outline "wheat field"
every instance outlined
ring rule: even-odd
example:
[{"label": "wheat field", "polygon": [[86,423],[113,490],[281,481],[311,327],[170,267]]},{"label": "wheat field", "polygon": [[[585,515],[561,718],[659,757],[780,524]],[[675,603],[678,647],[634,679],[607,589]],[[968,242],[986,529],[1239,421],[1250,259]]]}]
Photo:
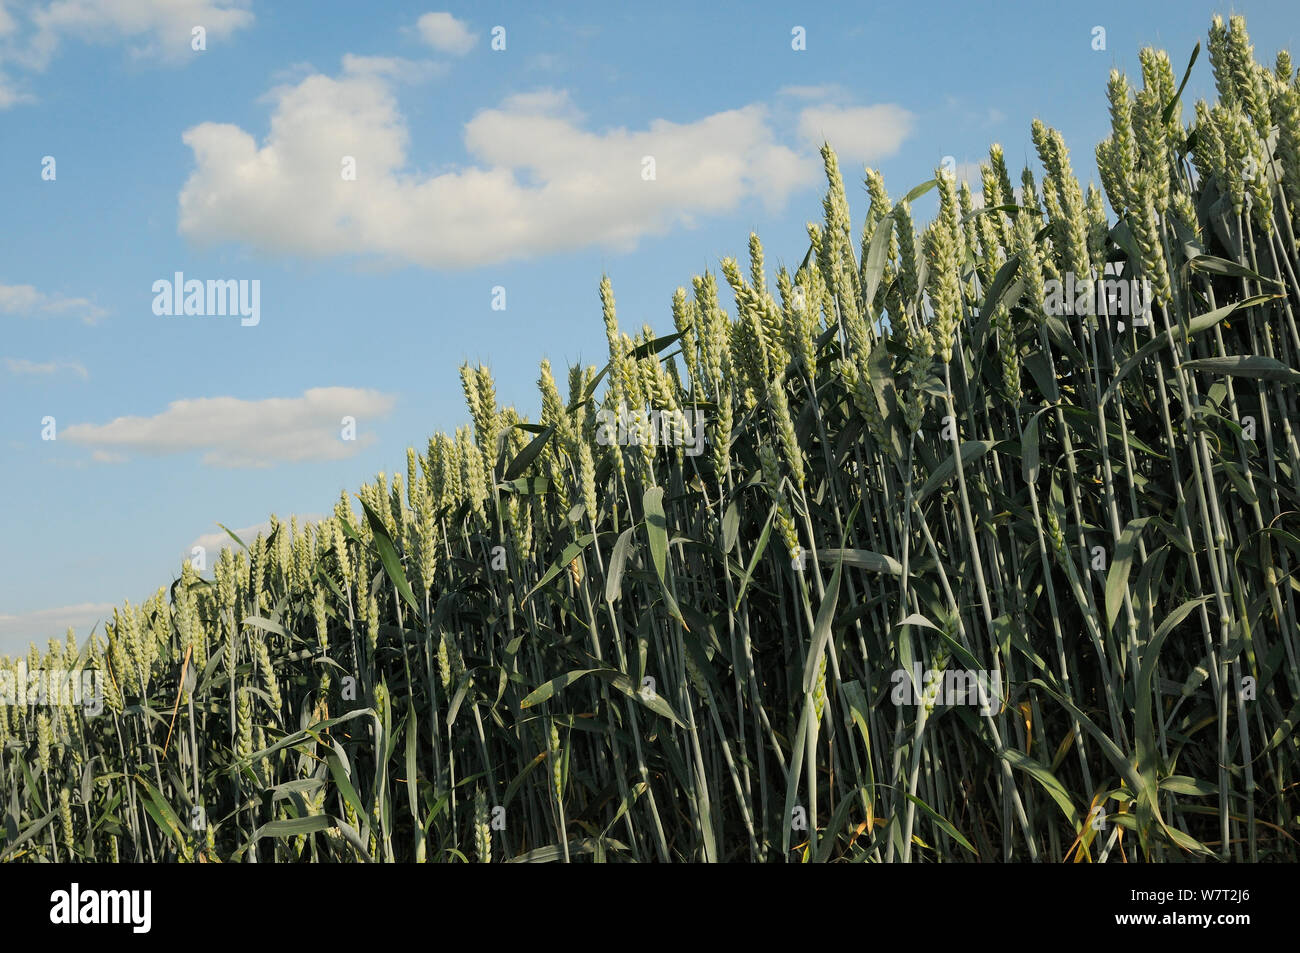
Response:
[{"label": "wheat field", "polygon": [[[866,169],[867,206],[855,225],[836,152],[825,146],[826,198],[789,266],[769,267],[761,241],[670,295],[672,331],[622,330],[608,278],[598,287],[610,354],[606,367],[540,368],[538,421],[499,406],[487,367],[461,368],[470,424],[407,452],[405,472],[382,473],[312,525],[272,518],[271,533],[230,543],[206,573],[191,565],[140,605],[124,604],[99,631],[0,662],[12,686],[32,671],[98,672],[104,709],[94,718],[72,701],[0,705],[0,860],[12,862],[1041,861],[1297,860],[1300,692],[1299,249],[1300,81],[1286,52],[1260,66],[1240,18],[1212,21],[1206,45],[1218,102],[1188,105],[1168,54],[1143,49],[1140,78],[1111,74],[1111,135],[1095,149],[1102,189],[1079,184],[1062,136],[1039,120],[1031,128],[1040,164],[1014,177],[997,145],[972,183],[942,171],[899,198]],[[917,232],[910,203],[935,194],[937,217]]]}]

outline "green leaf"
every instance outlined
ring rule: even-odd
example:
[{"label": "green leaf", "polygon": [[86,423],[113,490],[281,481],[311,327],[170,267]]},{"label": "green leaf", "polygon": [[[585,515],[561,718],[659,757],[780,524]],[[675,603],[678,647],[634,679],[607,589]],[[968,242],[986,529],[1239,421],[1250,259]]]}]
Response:
[{"label": "green leaf", "polygon": [[[590,837],[568,841],[568,856],[591,854],[598,850],[611,851],[625,851],[629,848],[620,841],[606,837]],[[508,863],[543,863],[561,861],[565,855],[564,845],[554,844],[531,850],[510,859]]]},{"label": "green leaf", "polygon": [[586,534],[568,545],[563,551],[560,557],[547,571],[525,597],[525,601],[530,598],[539,590],[567,568],[572,562],[594,539],[594,534]]},{"label": "green leaf", "polygon": [[548,752],[542,751],[526,764],[508,785],[501,804],[508,807],[526,778],[536,766],[546,760]]},{"label": "green leaf", "polygon": [[544,683],[524,698],[520,703],[520,708],[528,708],[540,703],[549,699],[558,691],[577,681],[585,676],[603,670],[595,668],[573,670]]},{"label": "green leaf", "polygon": [[606,601],[611,604],[615,602],[621,594],[622,582],[627,559],[633,542],[634,526],[629,526],[619,537],[612,551],[607,569],[605,596]]},{"label": "green leaf", "polygon": [[727,507],[722,520],[722,549],[724,553],[730,553],[735,546],[739,529],[739,512],[734,499]]},{"label": "green leaf", "polygon": [[315,833],[337,826],[335,819],[327,815],[312,815],[272,821],[259,827],[243,845],[234,852],[233,859],[240,859],[252,845],[264,837],[286,838]]},{"label": "green leaf", "polygon": [[1163,828],[1164,822],[1160,815],[1154,777],[1141,774],[1110,737],[1068,698],[1042,680],[1034,677],[1023,684],[1039,687],[1070,713],[1080,726],[1095,739],[1102,753],[1128,784],[1131,793],[1136,795],[1139,816],[1137,830],[1141,844],[1145,847],[1148,841],[1149,819],[1154,818]]},{"label": "green leaf", "polygon": [[942,632],[941,628],[924,616],[918,613],[912,613],[898,622],[897,626],[913,625],[931,629],[937,631]]},{"label": "green leaf", "polygon": [[1276,748],[1292,734],[1300,720],[1300,700],[1289,711],[1271,737],[1261,753],[1267,752]]},{"label": "green leaf", "polygon": [[[1171,338],[1168,331],[1163,331],[1144,344],[1133,354],[1122,362],[1100,400],[1101,405],[1105,405],[1116,392],[1124,379],[1151,354],[1170,345]],[[1213,327],[1236,311],[1246,309],[1277,299],[1279,295],[1267,294],[1254,296],[1214,310],[1194,318],[1186,326],[1185,332],[1188,339]]]},{"label": "green leaf", "polygon": [[1035,759],[1015,749],[1006,748],[997,753],[1014,768],[1027,774],[1040,784],[1044,790],[1058,806],[1067,820],[1077,829],[1081,821],[1078,811],[1064,786],[1047,767]]},{"label": "green leaf", "polygon": [[1162,111],[1161,118],[1161,123],[1168,123],[1172,117],[1174,110],[1182,95],[1191,74],[1193,66],[1196,61],[1201,49],[1200,43],[1198,41],[1191,55],[1182,80],[1172,99],[1167,103]]},{"label": "green leaf", "polygon": [[881,416],[886,423],[887,436],[900,469],[906,453],[902,439],[903,429],[902,418],[895,381],[893,377],[889,347],[883,342],[877,344],[868,356],[867,367],[876,401]]},{"label": "green leaf", "polygon": [[629,354],[632,359],[637,360],[660,352],[681,338],[683,334],[679,332],[661,337],[643,343],[633,348]]},{"label": "green leaf", "polygon": [[247,765],[267,757],[282,749],[303,743],[309,739],[319,742],[321,730],[358,717],[374,716],[374,710],[369,708],[357,708],[336,717],[325,719],[284,737],[268,747],[252,753],[245,759],[237,763],[237,765]]},{"label": "green leaf", "polygon": [[240,537],[222,523],[218,522],[216,524],[230,536],[242,549],[247,550],[247,546]]},{"label": "green leaf", "polygon": [[1182,368],[1234,376],[1249,377],[1253,379],[1283,382],[1294,384],[1300,383],[1300,373],[1275,359],[1258,355],[1206,358],[1183,362]]},{"label": "green leaf", "polygon": [[[1225,460],[1215,467],[1216,472],[1220,470],[1224,472],[1243,501],[1249,505],[1258,504],[1258,496],[1251,488],[1240,468]],[[1233,423],[1228,420],[1224,423]]]},{"label": "green leaf", "polygon": [[1038,476],[1040,463],[1039,442],[1039,417],[1052,407],[1048,406],[1042,408],[1031,416],[1023,431],[1021,440],[1022,454],[1022,472],[1024,480],[1028,484],[1036,483]]},{"label": "green leaf", "polygon": [[[915,496],[915,502],[919,504],[955,474],[956,470],[956,454],[949,454],[943,458],[927,479]],[[963,468],[981,457],[998,444],[998,441],[986,440],[971,440],[961,444],[961,460]]]},{"label": "green leaf", "polygon": [[874,300],[884,270],[889,243],[889,239],[892,234],[895,220],[894,216],[890,215],[881,219],[876,225],[872,234],[866,258],[863,264],[864,274],[864,289],[863,300],[868,308]]},{"label": "green leaf", "polygon": [[288,635],[280,624],[265,618],[254,616],[248,616],[241,620],[239,624],[263,629],[282,636]]},{"label": "green leaf", "polygon": [[667,579],[668,538],[665,514],[662,503],[664,488],[655,486],[646,490],[643,497],[644,521],[653,564],[669,612],[684,628],[688,627],[672,594]]},{"label": "green leaf", "polygon": [[417,825],[421,824],[418,809],[418,766],[417,762],[418,748],[418,721],[413,702],[408,699],[408,709],[404,727],[406,732],[405,759],[406,780],[410,810],[411,814]]},{"label": "green leaf", "polygon": [[1121,533],[1106,579],[1105,592],[1105,608],[1108,629],[1113,627],[1123,602],[1131,569],[1135,543],[1150,518],[1144,517],[1130,521]]},{"label": "green leaf", "polygon": [[1192,796],[1213,796],[1218,794],[1219,790],[1218,785],[1207,781],[1186,776],[1176,775],[1171,775],[1160,782],[1159,786],[1161,790],[1167,790],[1177,794]]},{"label": "green leaf", "polygon": [[662,505],[663,487],[652,487],[645,492],[643,499],[646,532],[655,571],[661,583],[665,582],[667,563],[668,539],[665,514]]},{"label": "green leaf", "polygon": [[[1139,798],[1139,807],[1143,806],[1143,798],[1155,799],[1158,752],[1153,707],[1153,693],[1159,652],[1165,640],[1188,614],[1213,597],[1204,596],[1185,602],[1166,617],[1150,640],[1142,648],[1135,692],[1136,706],[1134,715],[1135,727],[1136,770],[1143,780],[1142,794]],[[1160,826],[1169,832],[1161,819]]]},{"label": "green leaf", "polygon": [[174,811],[159,791],[144,776],[136,775],[136,784],[144,790],[145,796],[142,802],[147,812],[157,825],[174,840],[182,856],[188,858],[191,853],[191,848],[185,837],[182,824]]},{"label": "green leaf", "polygon": [[842,560],[843,564],[898,576],[902,575],[902,565],[891,557],[866,550],[856,549],[826,548],[817,550],[818,560]]},{"label": "green leaf", "polygon": [[0,862],[7,860],[20,846],[30,840],[50,823],[57,815],[59,811],[55,810],[46,814],[24,829],[0,854]]},{"label": "green leaf", "polygon": [[1003,298],[1007,297],[1020,264],[1020,255],[1012,255],[999,269],[995,275],[986,295],[980,315],[980,322],[988,322],[993,312],[1002,302]]},{"label": "green leaf", "polygon": [[638,686],[634,686],[630,677],[623,673],[612,669],[600,669],[592,671],[593,676],[602,679],[629,697],[637,701],[649,710],[666,718],[682,728],[686,728],[685,724],[677,715],[661,694],[641,690]]},{"label": "green leaf", "polygon": [[1029,371],[1042,396],[1052,404],[1056,403],[1060,398],[1059,388],[1051,366],[1050,358],[1048,352],[1043,350],[1034,350],[1026,356],[1023,363],[1025,368]]},{"label": "green leaf", "polygon": [[901,202],[910,203],[939,185],[938,178],[935,178],[924,182],[916,186],[905,195]]},{"label": "green leaf", "polygon": [[551,425],[522,449],[506,469],[505,476],[505,481],[510,481],[521,475],[543,450],[547,442],[554,433],[556,429],[555,425]]},{"label": "green leaf", "polygon": [[957,831],[955,827],[945,818],[939,814],[923,801],[912,795],[904,792],[906,797],[926,814],[950,837],[978,859],[978,853],[965,837]]},{"label": "green leaf", "polygon": [[805,758],[805,740],[808,730],[809,713],[812,707],[810,701],[806,700],[800,708],[800,715],[794,741],[790,749],[793,754],[791,767],[787,774],[787,787],[783,815],[784,822],[780,825],[782,829],[782,853],[788,856],[792,829],[790,823],[801,777]]},{"label": "green leaf", "polygon": [[993,206],[981,206],[962,216],[959,220],[959,225],[964,225],[968,222],[981,216],[997,212],[1006,213],[1014,218],[1020,211],[1029,211],[1016,203]]},{"label": "green leaf", "polygon": [[365,500],[359,496],[373,534],[376,549],[385,572],[397,591],[408,604],[418,620],[423,618],[423,609],[417,601],[404,572],[399,555],[383,521]]},{"label": "green leaf", "polygon": [[523,495],[541,496],[551,487],[551,481],[544,477],[530,477],[510,480],[498,484],[499,489]]},{"label": "green leaf", "polygon": [[838,835],[842,833],[850,810],[856,802],[854,795],[861,792],[860,788],[858,792],[845,792],[842,796],[830,821],[825,830],[825,835],[818,845],[818,850],[815,860],[818,864],[828,862],[832,850],[836,846]]},{"label": "green leaf", "polygon": [[742,578],[733,608],[733,612],[738,611],[750,581],[768,544],[776,510],[775,504],[773,504],[755,547],[749,564]]},{"label": "green leaf", "polygon": [[346,763],[346,752],[335,742],[331,750],[326,752],[327,764],[336,788],[364,824],[365,819],[369,817],[369,808],[363,803],[350,778],[348,767]]},{"label": "green leaf", "polygon": [[1281,283],[1275,280],[1264,276],[1247,267],[1236,262],[1208,255],[1203,255],[1186,262],[1192,270],[1227,276],[1248,278],[1262,283],[1281,287]]},{"label": "green leaf", "polygon": [[810,693],[813,689],[822,656],[830,639],[832,622],[839,593],[844,549],[836,563],[828,589],[820,604],[813,628],[810,650],[806,658],[803,682],[804,693]]},{"label": "green leaf", "polygon": [[871,709],[870,705],[860,683],[855,680],[843,683],[842,688],[849,707],[850,713],[853,723],[857,726],[864,743],[864,747],[868,755],[866,768],[871,779],[871,787],[867,792],[867,797],[871,797],[874,790],[874,768],[871,761],[872,746],[869,728],[867,722]]}]

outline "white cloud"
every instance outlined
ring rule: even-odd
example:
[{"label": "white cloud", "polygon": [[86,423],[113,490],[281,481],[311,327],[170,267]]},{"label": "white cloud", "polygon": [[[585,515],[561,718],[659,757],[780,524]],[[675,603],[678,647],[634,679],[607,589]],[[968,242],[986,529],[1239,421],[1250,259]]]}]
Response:
[{"label": "white cloud", "polygon": [[203,26],[207,43],[219,42],[253,23],[254,16],[247,8],[251,0],[53,0],[49,2],[25,4],[21,23],[0,4],[0,60],[5,69],[0,70],[0,110],[36,99],[12,79],[12,71],[44,73],[66,39],[72,38],[96,44],[126,41],[132,58],[172,64],[184,62],[199,54],[191,46],[193,28]]},{"label": "white cloud", "polygon": [[525,61],[525,69],[543,72],[560,72],[566,69],[565,61],[555,54],[547,53],[536,53],[530,55]]},{"label": "white cloud", "polygon": [[79,643],[87,637],[91,626],[101,622],[99,630],[102,636],[102,622],[112,617],[114,605],[106,603],[84,603],[18,614],[0,614],[0,654],[18,655],[26,653],[30,643],[34,642],[43,653],[50,638],[63,640],[69,627],[75,627]]},{"label": "white cloud", "polygon": [[982,180],[981,161],[965,161],[957,163],[955,169],[955,175],[957,183],[967,182],[974,189],[982,188]]},{"label": "white cloud", "polygon": [[512,94],[504,99],[499,107],[500,112],[510,115],[541,114],[555,116],[562,115],[576,122],[581,121],[582,116],[572,101],[567,91],[546,87],[527,92]]},{"label": "white cloud", "polygon": [[26,359],[5,358],[4,362],[7,370],[15,374],[52,374],[62,370],[68,370],[78,375],[84,380],[89,378],[88,372],[84,366],[77,362],[52,362],[36,363]]},{"label": "white cloud", "polygon": [[[202,463],[225,468],[264,467],[283,462],[334,460],[350,457],[376,439],[366,425],[387,415],[395,404],[395,396],[376,391],[343,387],[310,388],[299,397],[250,400],[227,397],[185,399],[170,403],[165,411],[151,417],[121,417],[103,425],[75,424],[64,428],[61,438],[114,456],[130,452],[156,455],[202,451]],[[356,419],[357,440],[343,440],[341,419],[347,415]]]},{"label": "white cloud", "polygon": [[32,101],[32,96],[23,93],[12,86],[4,74],[0,72],[0,111],[22,102]]},{"label": "white cloud", "polygon": [[797,99],[827,101],[842,99],[845,91],[837,84],[824,84],[822,85],[791,85],[780,88],[777,92],[777,96]]},{"label": "white cloud", "polygon": [[431,12],[423,15],[418,19],[416,26],[423,41],[440,52],[456,55],[463,55],[471,50],[477,41],[476,35],[472,34],[464,22],[445,12]]},{"label": "white cloud", "polygon": [[44,69],[64,37],[72,36],[90,42],[132,40],[131,52],[134,57],[173,62],[184,61],[195,54],[191,47],[192,29],[204,27],[207,43],[223,40],[252,23],[254,18],[243,0],[55,0],[33,10],[30,16],[36,30],[24,61],[33,68]]},{"label": "white cloud", "polygon": [[824,141],[829,142],[837,154],[842,167],[849,163],[873,162],[895,154],[912,128],[912,115],[902,108],[889,103],[869,106],[844,107],[834,106],[816,106],[803,109],[799,114],[798,130],[802,139],[812,147],[819,148]]},{"label": "white cloud", "polygon": [[49,316],[70,316],[80,318],[84,323],[92,324],[108,312],[84,298],[69,298],[56,294],[52,295],[41,292],[31,285],[0,285],[0,314],[9,314]]},{"label": "white cloud", "polygon": [[[0,70],[0,111],[20,102],[25,101],[27,97],[11,85],[11,80]],[[14,33],[16,29],[16,22],[13,17],[8,11],[4,2],[0,2],[0,41]]]},{"label": "white cloud", "polygon": [[[469,267],[594,245],[630,250],[640,238],[732,210],[743,200],[757,198],[778,209],[794,189],[815,184],[821,171],[816,155],[780,143],[766,108],[757,103],[681,124],[658,118],[642,129],[589,130],[565,93],[548,89],[515,96],[474,116],[463,128],[464,143],[475,164],[422,175],[408,168],[408,132],[389,85],[381,73],[346,71],[336,78],[317,74],[273,91],[270,132],[262,143],[238,126],[208,122],[186,129],[182,139],[194,152],[195,168],[179,195],[181,233],[200,244],[239,240],[267,252],[315,256],[366,255],[437,268]],[[869,114],[880,152],[897,147],[903,113],[895,107],[877,107],[885,112]],[[355,156],[356,181],[340,176],[341,157]],[[643,156],[655,157],[656,180],[642,180]]]},{"label": "white cloud", "polygon": [[448,71],[446,64],[438,64],[431,61],[414,61],[399,57],[389,57],[375,56],[370,57],[345,54],[343,58],[343,71],[348,74],[361,75],[368,74],[408,82],[419,82]]}]

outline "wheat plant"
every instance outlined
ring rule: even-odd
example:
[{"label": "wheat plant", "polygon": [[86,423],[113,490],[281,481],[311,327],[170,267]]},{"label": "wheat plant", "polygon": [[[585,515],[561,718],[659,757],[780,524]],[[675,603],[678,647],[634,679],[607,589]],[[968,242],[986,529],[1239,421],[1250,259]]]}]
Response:
[{"label": "wheat plant", "polygon": [[[1095,150],[1103,191],[1079,184],[1061,135],[1037,120],[1031,129],[1040,164],[1014,180],[998,145],[971,184],[939,174],[895,201],[876,172],[865,170],[869,207],[855,228],[835,152],[823,148],[828,190],[799,264],[769,269],[761,241],[670,295],[672,333],[622,330],[608,278],[598,288],[610,353],[605,368],[572,367],[564,391],[543,361],[537,423],[499,406],[487,367],[461,368],[470,425],[436,437],[310,526],[273,519],[270,534],[231,542],[207,579],[187,564],[169,588],[116,612],[101,634],[52,642],[23,665],[102,672],[105,709],[96,719],[69,705],[0,706],[0,859],[8,861],[987,861],[1296,860],[1300,747],[1292,730],[1300,715],[1300,452],[1297,215],[1300,211],[1300,84],[1285,52],[1271,69],[1257,64],[1242,19],[1213,20],[1207,46],[1219,101],[1182,108],[1182,86],[1165,53],[1143,49],[1138,84],[1115,72],[1107,87],[1113,133]],[[937,218],[917,233],[910,204],[933,190]],[[623,442],[608,421],[622,408],[645,411]],[[956,700],[945,689],[963,677],[978,690]]]}]

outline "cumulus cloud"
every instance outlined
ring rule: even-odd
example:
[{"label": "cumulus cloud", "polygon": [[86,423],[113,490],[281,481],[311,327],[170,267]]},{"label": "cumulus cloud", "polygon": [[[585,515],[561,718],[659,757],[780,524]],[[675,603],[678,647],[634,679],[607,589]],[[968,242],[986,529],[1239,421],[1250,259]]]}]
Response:
[{"label": "cumulus cloud", "polygon": [[29,285],[0,285],[0,314],[13,314],[23,316],[67,316],[78,318],[88,324],[93,324],[108,312],[84,298],[69,298],[61,295],[44,293]]},{"label": "cumulus cloud", "polygon": [[207,42],[223,40],[254,22],[246,0],[52,0],[20,6],[21,20],[0,3],[0,109],[35,100],[13,76],[45,72],[67,38],[93,43],[126,42],[132,58],[172,64],[184,62],[195,55],[191,45],[193,28],[203,26]]},{"label": "cumulus cloud", "polygon": [[[339,387],[308,388],[300,397],[247,400],[230,397],[196,398],[172,402],[165,411],[150,417],[121,417],[103,425],[75,424],[62,429],[61,439],[95,449],[105,463],[130,452],[157,455],[201,451],[203,464],[228,468],[265,467],[278,463],[335,460],[349,457],[375,440],[374,435],[366,432],[366,424],[389,414],[395,403],[395,396],[373,390]],[[345,440],[342,435],[344,417],[356,418],[356,440]]]},{"label": "cumulus cloud", "polygon": [[[408,167],[408,132],[385,74],[346,68],[336,77],[317,74],[272,91],[270,131],[262,142],[238,126],[208,122],[187,129],[182,138],[194,153],[195,167],[179,195],[179,231],[199,244],[239,240],[266,252],[313,256],[365,255],[437,268],[470,267],[596,244],[629,251],[639,239],[729,211],[753,196],[778,209],[793,190],[814,184],[821,173],[816,154],[780,143],[766,106],[753,104],[682,123],[657,118],[643,128],[590,129],[564,91],[542,90],[514,96],[473,116],[462,131],[473,164],[423,174]],[[891,106],[873,112],[827,115],[846,129],[854,117],[874,123],[869,131],[855,130],[853,143],[879,155],[897,146],[905,113]],[[339,174],[344,156],[355,157],[355,181]],[[643,179],[643,158],[654,157],[655,179]]]},{"label": "cumulus cloud", "polygon": [[416,27],[423,41],[437,51],[454,55],[464,55],[472,49],[478,39],[463,21],[457,20],[452,14],[445,12],[431,12],[423,15],[418,19]]},{"label": "cumulus cloud", "polygon": [[84,380],[89,378],[88,372],[84,366],[77,362],[50,362],[38,363],[25,359],[5,358],[4,363],[7,370],[15,374],[46,375],[65,370],[70,371],[79,376]]},{"label": "cumulus cloud", "polygon": [[899,106],[888,104],[866,106],[814,106],[803,109],[799,114],[798,133],[810,147],[820,147],[823,141],[830,143],[842,165],[879,161],[896,153],[912,128],[912,115]]},{"label": "cumulus cloud", "polygon": [[821,85],[791,85],[780,88],[777,92],[778,96],[796,99],[824,101],[843,98],[844,94],[843,88],[837,84],[823,84]]},{"label": "cumulus cloud", "polygon": [[128,40],[132,56],[171,62],[181,61],[192,56],[191,40],[193,27],[203,27],[208,41],[227,39],[236,31],[250,26],[254,18],[243,0],[56,0],[33,8],[30,18],[35,30],[25,56],[19,58],[35,69],[44,69],[63,39],[69,36],[92,42]]},{"label": "cumulus cloud", "polygon": [[0,72],[0,110],[8,108],[18,103],[30,101],[31,97],[15,88],[4,74]]},{"label": "cumulus cloud", "polygon": [[[0,69],[0,111],[28,98],[16,88],[4,71]],[[0,0],[0,44],[16,31],[17,23],[4,2]]]},{"label": "cumulus cloud", "polygon": [[63,639],[69,626],[76,630],[79,642],[85,639],[91,627],[112,617],[114,605],[105,603],[82,603],[73,605],[34,611],[20,614],[0,614],[0,654],[25,654],[30,643],[34,642],[43,652],[50,638]]}]

